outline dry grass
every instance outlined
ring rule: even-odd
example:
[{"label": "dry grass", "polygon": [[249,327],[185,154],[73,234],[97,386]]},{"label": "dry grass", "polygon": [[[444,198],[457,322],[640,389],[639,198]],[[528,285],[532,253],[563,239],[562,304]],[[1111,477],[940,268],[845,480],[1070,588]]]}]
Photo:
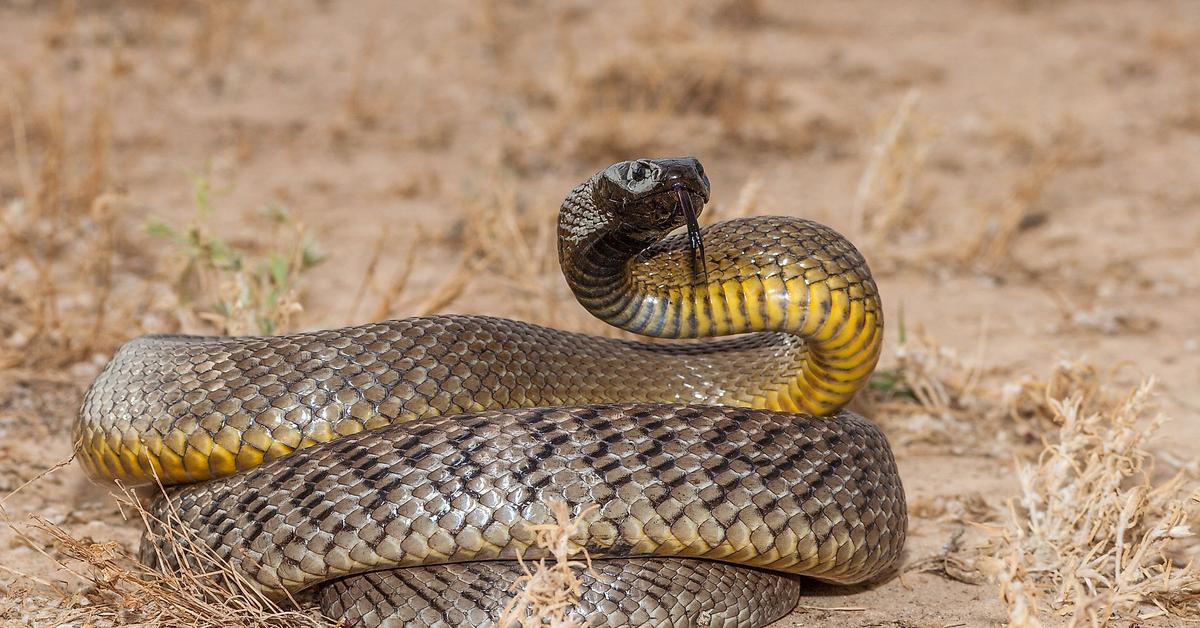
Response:
[{"label": "dry grass", "polygon": [[752,101],[769,110],[770,95],[752,92],[757,88],[751,81],[752,71],[729,61],[732,57],[709,45],[698,43],[617,55],[567,82],[558,113],[547,121],[547,138],[551,146],[566,147],[578,159],[596,162],[610,162],[641,154],[655,154],[674,143],[674,138],[692,136],[710,143],[738,136]]},{"label": "dry grass", "polygon": [[1013,374],[1001,368],[986,366],[986,345],[982,339],[971,356],[941,344],[920,329],[910,335],[902,328],[893,363],[876,371],[868,387],[854,400],[859,409],[888,427],[894,442],[904,449],[916,445],[932,446],[934,450],[958,454],[973,453],[1002,457],[1030,453],[1061,426],[1061,416],[1054,404],[1067,395],[1079,395],[1085,412],[1097,412],[1114,404],[1113,382],[1124,366],[1119,364],[1104,369],[1084,360],[1058,359],[1043,376],[1026,373]]},{"label": "dry grass", "polygon": [[1120,364],[1105,370],[1085,360],[1064,360],[1056,361],[1046,377],[1021,376],[1003,384],[1000,391],[1000,399],[1004,413],[1012,421],[1012,428],[1024,441],[1041,443],[1044,436],[1054,434],[1061,426],[1062,416],[1057,407],[1058,401],[1070,397],[1078,398],[1082,413],[1093,414],[1114,406],[1117,399],[1111,383],[1120,369]]},{"label": "dry grass", "polygon": [[0,369],[37,366],[66,366],[107,350],[114,341],[113,321],[126,320],[141,300],[115,283],[115,274],[132,262],[131,248],[121,232],[126,206],[121,196],[107,192],[107,166],[111,140],[111,113],[107,99],[101,98],[85,117],[82,128],[69,117],[61,95],[50,97],[55,104],[47,109],[38,105],[46,96],[36,92],[30,75],[19,75],[0,92],[0,133],[10,139],[11,153],[19,182],[18,195],[0,209],[0,306]]},{"label": "dry grass", "polygon": [[1028,576],[1022,563],[1017,556],[1009,556],[1003,564],[1004,571],[997,577],[1000,588],[1000,597],[1007,606],[1008,625],[1014,628],[1042,628],[1043,624],[1038,617],[1038,598],[1036,591],[1032,590],[1028,582]]},{"label": "dry grass", "polygon": [[[1194,74],[1196,29],[1163,19],[1148,31],[1138,18],[1113,31],[1135,49],[1082,46],[1098,53],[1062,82],[1083,95],[1089,73],[1103,77],[1096,99],[1063,101],[1044,64],[1027,75],[1040,92],[992,93],[993,119],[962,97],[966,60],[920,59],[921,51],[955,49],[923,45],[889,59],[870,20],[843,21],[815,13],[800,20],[760,1],[638,8],[629,27],[615,11],[488,2],[460,20],[482,19],[485,36],[477,41],[452,30],[414,55],[368,24],[353,45],[314,41],[337,56],[311,54],[300,39],[316,32],[302,9],[227,0],[204,5],[131,2],[114,11],[102,3],[12,4],[13,22],[41,13],[37,28],[0,65],[0,300],[0,430],[12,436],[0,451],[0,486],[8,490],[46,465],[45,453],[23,444],[60,445],[85,384],[119,343],[141,332],[266,333],[304,325],[303,226],[263,219],[264,235],[244,239],[208,218],[160,231],[177,244],[148,246],[139,233],[144,204],[161,208],[172,188],[154,181],[164,157],[197,160],[230,147],[225,130],[289,125],[289,131],[258,140],[281,150],[238,154],[248,179],[284,171],[295,176],[287,191],[315,205],[346,198],[379,206],[353,175],[345,185],[313,180],[312,165],[287,159],[329,149],[370,169],[373,145],[400,172],[393,200],[452,189],[456,163],[484,163],[499,154],[508,171],[465,199],[468,214],[457,232],[412,238],[448,261],[425,259],[407,240],[345,243],[375,251],[346,316],[354,322],[461,308],[595,333],[617,334],[576,307],[554,267],[552,212],[560,199],[531,191],[548,178],[637,154],[688,151],[769,169],[818,168],[847,179],[837,193],[811,199],[817,206],[842,207],[855,191],[851,164],[807,162],[856,150],[858,103],[882,103],[883,113],[864,156],[850,229],[881,275],[907,267],[1045,284],[1068,269],[1086,280],[1127,274],[1092,261],[1109,250],[1077,242],[1093,233],[1091,209],[1074,206],[1111,176],[1111,197],[1141,210],[1192,208],[1195,191],[1168,185],[1142,161],[1146,137],[1162,143],[1150,152],[1173,160],[1200,126],[1196,97],[1186,89],[1166,91]],[[986,369],[983,351],[953,351],[915,333],[862,399],[885,425],[902,456],[934,451],[1022,459],[1024,485],[1012,513],[999,577],[1013,624],[1104,623],[1112,611],[1123,617],[1188,610],[1190,601],[1165,589],[1191,587],[1179,517],[1191,508],[1185,488],[1150,474],[1149,416],[1129,424],[1113,417],[1126,401],[1108,384],[1112,374],[1085,363],[1059,362],[1042,378]],[[31,529],[31,544],[66,562],[87,582],[120,573],[115,592],[94,584],[81,592],[39,569],[2,590],[0,621],[41,625],[164,621],[188,626],[198,608],[197,583],[165,584],[140,569],[122,548],[86,538],[121,534],[112,513],[96,527]],[[1160,325],[1118,301],[1055,294],[1061,321],[1033,320],[1039,330],[1068,332],[1065,343],[1117,333],[1177,333],[1168,313],[1182,302],[1164,298]],[[914,516],[974,530],[974,523],[996,524],[996,506],[965,492],[951,497],[912,496]],[[1096,156],[1070,122],[1042,128],[1038,118],[1059,106],[1131,163],[1128,177],[1112,169],[1073,173]],[[444,44],[466,60],[480,47],[498,63],[493,85],[470,74],[447,89],[421,82],[409,59],[447,75],[467,66],[431,44]],[[969,580],[980,565],[966,535],[957,535],[924,568]],[[1102,14],[1062,21],[1038,2],[1001,1],[1042,17],[1067,49],[1079,28],[1103,37]],[[59,507],[83,508],[63,486],[48,486],[44,496],[8,501],[45,514]],[[760,183],[750,180],[737,203],[705,212],[705,222],[753,213]],[[275,121],[275,100],[328,92],[333,103],[316,98],[299,118]],[[914,83],[965,108],[949,111],[899,91]],[[1124,97],[1114,80],[1137,82],[1128,121],[1104,103]],[[943,151],[942,146],[978,114],[985,131]],[[1171,371],[1184,369],[1197,340],[1185,336]],[[981,192],[935,186],[949,178],[978,183]],[[318,2],[319,20],[344,17],[335,3]],[[914,44],[937,42],[931,28],[914,33]],[[405,251],[397,268],[385,263],[390,249]],[[1069,491],[1090,491],[1097,499],[1062,499]],[[982,38],[994,54],[1003,38]],[[127,94],[153,94],[153,106]],[[143,577],[160,591],[138,588]]]},{"label": "dry grass", "polygon": [[113,321],[121,318],[121,303],[112,303],[113,268],[118,242],[115,226],[121,210],[120,200],[102,195],[91,204],[91,210],[60,218],[46,216],[45,210],[20,200],[13,201],[0,211],[0,248],[9,253],[0,260],[0,324],[0,368],[59,365],[64,366],[86,359],[98,351],[105,351],[114,341]]},{"label": "dry grass", "polygon": [[79,622],[92,626],[136,625],[210,627],[243,627],[276,626],[295,628],[328,626],[328,622],[312,611],[287,610],[266,597],[239,572],[213,553],[205,544],[183,532],[173,512],[163,521],[154,517],[131,490],[121,489],[116,497],[122,510],[147,527],[149,537],[157,540],[159,564],[183,565],[180,569],[158,571],[143,564],[119,543],[95,541],[86,537],[77,537],[48,519],[33,514],[28,523],[15,522],[0,509],[0,517],[21,541],[51,559],[64,571],[91,585],[77,594],[68,593],[49,582],[42,583],[66,602],[55,605],[51,616],[39,616],[38,622]]},{"label": "dry grass", "polygon": [[[977,497],[913,500],[913,515],[961,524],[940,552],[909,564],[907,571],[935,571],[955,580],[977,583],[988,573],[1000,583],[1013,626],[1038,626],[1048,613],[1066,616],[1071,625],[1102,626],[1119,617],[1147,617],[1170,613],[1195,617],[1200,593],[1200,568],[1192,563],[1193,538],[1188,524],[1196,515],[1196,486],[1183,471],[1164,481],[1155,476],[1148,443],[1164,420],[1150,411],[1150,385],[1145,385],[1126,395],[1117,394],[1111,382],[1113,374],[1081,361],[1059,361],[1045,378],[1026,376],[1004,383],[978,379],[979,370],[967,368],[955,354],[923,339],[899,347],[897,367],[877,375],[870,398],[873,413],[881,417],[902,448],[910,451],[914,442],[932,443],[956,452],[953,441],[980,445],[989,440],[1003,444],[993,455],[1016,455],[1020,492],[1002,526],[992,505]],[[984,542],[967,542],[983,531]]]},{"label": "dry grass", "polygon": [[526,192],[510,174],[494,172],[482,184],[465,194],[460,204],[464,209],[464,218],[449,232],[433,238],[439,247],[459,252],[459,268],[442,283],[438,291],[454,295],[454,299],[446,301],[447,305],[470,290],[472,304],[488,303],[484,313],[514,318],[531,323],[608,336],[618,336],[624,333],[592,317],[577,304],[561,274],[556,243],[557,211],[562,199],[544,194]]},{"label": "dry grass", "polygon": [[894,352],[895,364],[876,371],[867,389],[856,398],[855,404],[868,416],[888,427],[893,441],[901,448],[920,446],[953,453],[1000,453],[1007,444],[1002,430],[1000,440],[982,437],[984,433],[996,430],[1000,413],[993,390],[980,381],[990,372],[982,366],[982,342],[976,357],[964,358],[958,351],[940,344],[919,329],[910,337],[902,328],[900,342]]},{"label": "dry grass", "polygon": [[455,245],[477,264],[476,268],[488,277],[489,287],[518,296],[508,304],[514,310],[506,314],[532,322],[548,324],[555,320],[561,281],[556,248],[556,214],[559,203],[550,198],[531,198],[512,177],[501,173],[494,173],[463,200],[466,214]]},{"label": "dry grass", "polygon": [[[464,192],[455,204],[464,216],[442,232],[429,232],[420,228],[396,247],[394,234],[386,229],[375,242],[360,283],[351,302],[347,321],[360,322],[359,314],[365,304],[375,302],[366,320],[435,314],[456,308],[470,311],[474,304],[487,303],[486,314],[516,318],[533,323],[577,329],[594,324],[594,332],[606,327],[593,319],[566,314],[563,305],[573,302],[559,271],[555,234],[558,199],[526,192],[509,171],[492,170]],[[429,255],[453,262],[437,274],[439,280],[423,292],[411,282],[415,268],[434,265]],[[389,278],[379,276],[385,251],[396,248],[405,251],[398,267]]]},{"label": "dry grass", "polygon": [[[165,519],[158,518],[143,505],[145,497],[119,486],[115,498],[125,516],[139,522],[146,531],[144,541],[153,544],[157,569],[147,566],[118,542],[100,542],[70,533],[58,523],[34,514],[25,522],[14,521],[0,504],[0,521],[25,545],[36,550],[74,578],[89,585],[76,593],[49,581],[0,566],[1,570],[21,578],[34,586],[0,604],[0,619],[26,622],[32,625],[80,623],[95,627],[134,625],[205,627],[242,627],[325,628],[333,625],[316,610],[289,610],[309,605],[304,601],[280,604],[263,595],[254,583],[179,524],[178,514],[168,506]],[[580,530],[589,507],[573,517],[564,501],[552,501],[548,505],[556,523],[533,527],[536,547],[546,550],[553,558],[522,564],[525,574],[513,583],[514,596],[504,608],[498,624],[506,626],[572,628],[579,625],[567,617],[582,593],[578,570],[591,567],[587,552],[570,538]],[[6,496],[5,500],[73,461],[66,460]],[[36,600],[36,608],[23,604],[22,600]]]},{"label": "dry grass", "polygon": [[1009,268],[1015,263],[1015,248],[1018,237],[1024,232],[1042,222],[1045,218],[1034,210],[1049,183],[1062,167],[1062,155],[1057,152],[1039,152],[1035,162],[1024,174],[1012,184],[1009,194],[999,205],[989,209],[982,226],[971,243],[961,249],[961,262],[984,274],[996,275]]},{"label": "dry grass", "polygon": [[[572,516],[568,505],[559,499],[548,504],[556,523],[532,527],[535,534],[535,546],[548,551],[554,559],[549,565],[545,558],[538,560],[532,571],[527,564],[521,563],[525,573],[513,584],[514,596],[505,607],[496,625],[529,627],[548,626],[555,628],[574,628],[580,624],[569,619],[567,615],[580,598],[582,584],[576,571],[591,567],[586,550],[570,539],[585,526],[583,518],[594,506],[582,510],[579,514]],[[573,559],[583,553],[583,561]]]},{"label": "dry grass", "polygon": [[987,140],[997,145],[1010,160],[1023,166],[1008,184],[1006,193],[998,200],[984,204],[981,209],[981,218],[973,233],[964,234],[956,240],[954,247],[943,252],[939,257],[945,263],[1003,281],[1007,275],[1018,274],[1035,277],[1056,276],[1062,272],[1053,256],[1030,253],[1020,245],[1030,240],[1029,233],[1053,220],[1058,209],[1046,199],[1051,186],[1075,169],[1101,163],[1105,157],[1103,149],[1072,119],[1068,117],[1048,127],[1031,129],[1000,122],[995,123]]},{"label": "dry grass", "polygon": [[1111,382],[1115,373],[1081,361],[1059,361],[1045,378],[1026,376],[1006,382],[980,377],[980,370],[966,367],[956,354],[922,338],[899,346],[896,369],[879,372],[867,397],[871,412],[885,423],[898,447],[911,452],[915,442],[961,454],[960,441],[978,449],[988,442],[1001,444],[986,454],[1015,455],[1020,491],[1002,522],[995,508],[980,496],[913,500],[911,512],[917,517],[959,524],[941,551],[911,563],[905,570],[935,572],[955,580],[979,584],[988,574],[997,581],[1013,626],[1038,626],[1052,615],[1063,616],[1071,626],[1103,626],[1118,618],[1147,618],[1166,614],[1194,618],[1200,615],[1200,566],[1193,563],[1196,545],[1190,526],[1196,516],[1200,489],[1185,469],[1164,480],[1154,473],[1154,457],[1148,444],[1164,420],[1152,412],[1149,384],[1120,395]]},{"label": "dry grass", "polygon": [[[927,116],[921,109],[922,92],[912,88],[877,122],[855,190],[848,221],[850,236],[868,255],[876,274],[884,277],[906,266],[941,275],[949,273],[982,275],[1000,283],[1015,276],[1041,278],[1061,276],[1064,271],[1054,256],[1021,248],[1032,232],[1052,220],[1056,209],[1045,199],[1050,186],[1073,169],[1102,162],[1105,154],[1070,117],[1046,128],[1021,126],[1005,120],[984,124],[978,139],[1018,166],[1008,183],[994,186],[1003,192],[997,198],[951,208],[938,206],[937,169],[957,171],[964,167],[956,153],[941,148],[944,121]],[[1106,311],[1079,315],[1080,307],[1064,307],[1066,324],[1085,330],[1146,330],[1145,323],[1121,312]],[[1052,295],[1065,303],[1063,294]],[[1073,277],[1071,283],[1082,283]]]},{"label": "dry grass", "polygon": [[[144,565],[119,543],[97,541],[73,535],[59,525],[35,514],[28,523],[16,523],[0,508],[0,518],[27,546],[36,548],[66,572],[91,585],[79,593],[68,593],[50,582],[15,573],[43,586],[43,590],[28,592],[45,600],[36,613],[16,603],[0,607],[0,618],[28,617],[44,623],[82,622],[91,626],[144,625],[239,627],[278,626],[288,628],[319,628],[331,625],[316,610],[292,611],[264,596],[253,583],[178,524],[178,516],[168,507],[166,521],[153,516],[132,491],[121,489],[116,497],[123,510],[147,528],[147,539],[155,544],[157,564],[176,566],[162,571]],[[570,538],[579,532],[589,507],[573,517],[565,502],[553,501],[548,504],[556,523],[533,527],[535,546],[546,550],[553,558],[522,565],[526,573],[512,584],[513,597],[505,607],[497,624],[505,626],[572,628],[579,625],[567,617],[582,592],[578,571],[591,566],[586,551]]]},{"label": "dry grass", "polygon": [[769,21],[764,0],[725,0],[716,4],[713,14],[713,20],[716,24],[738,28],[747,28],[759,26]]},{"label": "dry grass", "polygon": [[1094,333],[1110,335],[1129,333],[1145,334],[1157,329],[1158,321],[1154,318],[1135,313],[1125,305],[1114,305],[1093,304],[1089,307],[1080,307],[1061,297],[1059,306],[1061,320],[1050,325],[1049,330],[1056,333],[1061,332]]},{"label": "dry grass", "polygon": [[[137,333],[192,327],[229,333],[273,331],[285,326],[294,310],[298,275],[313,262],[299,228],[278,211],[270,219],[269,237],[298,245],[256,256],[209,235],[202,223],[180,230],[159,226],[156,232],[175,238],[186,268],[173,285],[159,274],[153,254],[145,254],[130,201],[109,189],[108,176],[112,121],[107,97],[97,98],[83,116],[70,114],[62,96],[39,94],[27,78],[5,84],[0,115],[6,141],[0,142],[16,166],[19,194],[0,209],[0,404],[4,411],[4,432],[37,441],[54,441],[78,404],[82,389],[114,348]],[[8,510],[20,490],[31,493],[45,474],[45,452],[29,446],[11,449],[4,447],[5,488],[12,490],[0,503],[0,517],[17,542],[59,566],[64,579],[30,576],[6,566],[2,569],[18,583],[6,588],[0,614],[4,621],[21,625],[164,625],[195,626],[322,625],[311,615],[284,611],[223,574],[188,571],[162,575],[143,566],[119,544],[73,535],[52,519],[35,514],[18,522]],[[197,181],[197,215],[210,211],[207,181]],[[137,517],[148,516],[128,494],[122,503]],[[173,552],[196,551],[183,544],[169,542]],[[215,316],[189,319],[192,312]],[[186,300],[197,309],[178,306]],[[70,11],[58,15],[70,22]]]},{"label": "dry grass", "polygon": [[[32,586],[0,609],[7,620],[60,624],[78,621],[95,626],[136,624],[194,626],[326,626],[326,622],[311,612],[287,611],[260,595],[234,571],[203,551],[203,545],[169,534],[164,543],[174,563],[188,567],[163,573],[147,567],[121,545],[75,535],[56,523],[35,514],[28,522],[14,522],[5,512],[4,519],[16,536],[87,586],[82,592],[16,573]],[[264,241],[228,241],[214,234],[210,224],[216,211],[208,178],[195,179],[193,222],[184,228],[153,224],[150,233],[171,240],[175,261],[170,299],[155,301],[160,324],[226,334],[285,332],[298,312],[303,275],[317,260],[302,228],[277,211],[267,216]],[[372,297],[378,300],[375,319],[398,308],[409,314],[437,312],[454,302],[486,266],[502,290],[519,286],[526,268],[536,268],[547,282],[558,279],[549,220],[531,215],[515,195],[502,196],[491,186],[493,197],[476,201],[460,242],[437,238],[439,246],[458,245],[464,251],[457,266],[433,291],[419,298],[407,298],[414,256],[389,281],[375,282],[378,253],[365,276],[351,313]],[[105,347],[72,344],[96,340],[95,326],[80,325],[76,311],[61,313],[49,306],[57,295],[35,292],[42,277],[32,273],[27,280],[10,284],[38,296],[18,301],[59,315],[23,343],[3,346],[13,358],[28,358],[28,348],[44,348],[61,364],[70,364],[96,351],[107,352],[124,338],[114,335]],[[509,610],[523,616],[522,625],[562,614],[579,589],[564,561],[550,566],[543,561],[520,584],[526,585]],[[43,265],[57,272],[71,269],[64,260],[119,257],[121,253],[111,242],[119,226],[109,225],[94,238],[84,237],[57,247]],[[121,506],[145,525],[158,524],[131,494],[123,495]],[[26,217],[18,205],[8,215],[23,218],[7,222],[32,230],[49,228],[44,215]],[[539,541],[557,556],[568,556],[552,529],[538,530]],[[96,216],[117,216],[110,205],[97,203]],[[24,598],[40,600],[36,610],[14,603]],[[161,285],[156,276],[148,276],[134,286]],[[75,286],[76,295],[95,296],[90,286]],[[91,223],[81,223],[73,234],[92,234]],[[7,236],[29,238],[27,232],[11,229]],[[95,316],[107,315],[101,298]],[[218,563],[217,569],[198,568]],[[134,304],[146,312],[146,303]]]},{"label": "dry grass", "polygon": [[416,236],[407,242],[403,248],[408,252],[401,259],[400,267],[394,273],[391,279],[380,285],[380,267],[386,247],[395,242],[395,236],[391,229],[385,227],[376,239],[372,247],[370,256],[362,274],[362,279],[355,291],[346,314],[346,320],[349,325],[360,322],[359,313],[368,294],[374,295],[377,300],[373,315],[369,316],[368,320],[383,320],[396,307],[396,303],[407,287],[414,267],[416,255],[419,249],[415,244],[420,241],[422,233],[419,229]]},{"label": "dry grass", "polygon": [[928,227],[931,222],[928,189],[921,187],[921,177],[926,167],[936,134],[935,126],[919,114],[920,92],[914,89],[907,92],[895,110],[881,126],[872,145],[868,162],[859,180],[852,205],[850,223],[863,250],[892,254],[908,250],[909,247],[883,246],[887,242],[903,239],[909,242],[930,237],[930,233],[914,233]]},{"label": "dry grass", "polygon": [[1149,617],[1166,614],[1186,614],[1195,617],[1200,591],[1200,568],[1193,560],[1194,536],[1189,525],[1197,515],[1195,486],[1182,473],[1164,481],[1156,480],[1148,442],[1164,421],[1150,412],[1150,384],[1144,384],[1123,398],[1088,412],[1084,393],[1073,391],[1050,403],[1058,429],[1035,460],[1016,463],[1022,492],[1011,504],[1011,517],[998,548],[1004,567],[998,576],[1015,625],[1034,625],[1032,618],[1046,611],[1069,617],[1071,625],[1104,626],[1119,617]]}]

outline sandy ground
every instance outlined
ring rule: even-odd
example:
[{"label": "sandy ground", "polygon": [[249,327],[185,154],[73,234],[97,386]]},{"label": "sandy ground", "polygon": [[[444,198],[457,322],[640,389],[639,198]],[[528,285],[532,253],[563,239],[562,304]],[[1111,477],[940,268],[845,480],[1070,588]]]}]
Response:
[{"label": "sandy ground", "polygon": [[[263,240],[258,208],[285,204],[328,258],[303,277],[301,328],[339,326],[373,317],[411,315],[456,263],[455,233],[501,188],[535,221],[550,221],[570,186],[612,161],[642,155],[695,154],[707,165],[717,207],[730,207],[747,181],[759,186],[755,212],[801,215],[832,225],[860,244],[875,268],[892,326],[883,365],[891,364],[900,321],[983,365],[999,379],[1046,373],[1059,358],[1084,357],[1103,366],[1121,366],[1119,382],[1158,378],[1162,410],[1173,418],[1160,447],[1170,460],[1192,461],[1200,429],[1200,87],[1200,4],[1188,1],[1082,3],[1010,0],[791,3],[448,2],[438,9],[416,2],[195,3],[176,7],[132,0],[124,2],[0,2],[0,204],[8,205],[25,193],[14,119],[58,121],[25,128],[37,176],[54,167],[79,180],[98,170],[96,190],[119,198],[128,246],[143,253],[119,261],[121,282],[175,271],[170,244],[141,233],[151,219],[183,224],[194,214],[192,175],[204,172],[215,190],[214,227],[232,243]],[[70,454],[69,427],[86,383],[119,340],[182,324],[132,307],[133,314],[106,320],[94,352],[54,368],[0,362],[0,488],[9,491]],[[872,588],[814,588],[782,626],[989,626],[1006,620],[995,586],[960,583],[934,574],[910,573]],[[1014,489],[1011,460],[981,443],[896,449],[910,501],[984,497],[997,507]],[[139,532],[73,464],[4,500],[10,517],[41,514],[78,535],[134,545]],[[439,310],[520,316],[570,327],[582,319],[560,285],[507,289],[486,265],[464,294]],[[0,591],[16,596],[38,581],[74,591],[82,585],[29,545],[0,531]],[[888,125],[907,105],[908,188],[858,192]],[[937,553],[959,524],[914,516],[907,560]],[[402,296],[388,305],[380,295],[415,246],[414,271]],[[57,123],[67,152],[51,165],[36,149]],[[362,307],[349,307],[378,242],[382,252]],[[890,199],[900,207],[894,224],[882,221]],[[66,212],[86,212],[89,202],[65,200]],[[529,253],[513,249],[507,261],[520,267]],[[547,289],[562,310],[543,311]],[[28,340],[3,329],[10,348]]]}]

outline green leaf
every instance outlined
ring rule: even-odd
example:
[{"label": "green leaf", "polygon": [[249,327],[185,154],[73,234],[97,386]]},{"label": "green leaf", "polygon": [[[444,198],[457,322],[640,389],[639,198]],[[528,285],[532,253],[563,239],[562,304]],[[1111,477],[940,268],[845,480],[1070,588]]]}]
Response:
[{"label": "green leaf", "polygon": [[195,208],[203,215],[207,215],[212,213],[212,189],[210,180],[206,174],[193,174],[193,203]]},{"label": "green leaf", "polygon": [[275,286],[283,287],[287,286],[290,274],[290,262],[277,253],[272,253],[269,258],[268,262],[271,278]]},{"label": "green leaf", "polygon": [[290,210],[282,204],[273,202],[264,207],[261,212],[264,217],[279,225],[286,225],[292,223],[292,218]]},{"label": "green leaf", "polygon": [[877,370],[871,376],[868,383],[870,389],[884,393],[894,397],[906,397],[915,400],[916,398],[911,388],[906,385],[903,373],[898,369],[890,369],[886,370]]},{"label": "green leaf", "polygon": [[163,237],[173,239],[178,239],[179,235],[176,230],[163,222],[155,220],[152,220],[146,224],[145,229],[147,234],[152,237]]},{"label": "green leaf", "polygon": [[301,270],[307,270],[316,266],[326,261],[327,256],[320,252],[311,244],[307,244],[302,251],[301,260]]}]

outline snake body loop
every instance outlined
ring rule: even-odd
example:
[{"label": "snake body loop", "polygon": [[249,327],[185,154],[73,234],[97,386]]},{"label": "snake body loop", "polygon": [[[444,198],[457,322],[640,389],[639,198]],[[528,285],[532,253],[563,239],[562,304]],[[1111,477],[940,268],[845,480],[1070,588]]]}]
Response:
[{"label": "snake body loop", "polygon": [[[863,257],[840,234],[810,221],[779,216],[732,220],[696,232],[695,215],[708,199],[709,185],[698,160],[688,158],[621,162],[578,185],[563,203],[559,223],[560,263],[577,300],[598,317],[628,331],[663,338],[735,337],[690,342],[649,344],[581,335],[503,319],[468,316],[434,316],[271,338],[142,337],[122,347],[88,392],[75,430],[78,456],[93,478],[183,485],[154,511],[273,598],[318,586],[325,613],[370,625],[456,625],[494,621],[509,594],[514,559],[537,557],[531,528],[551,521],[547,501],[562,498],[578,512],[595,503],[574,541],[595,557],[613,560],[588,576],[576,617],[591,625],[763,625],[788,611],[796,599],[795,573],[841,583],[863,582],[891,568],[903,545],[906,527],[904,495],[886,439],[871,422],[840,409],[864,383],[879,358],[883,319],[877,291]],[[163,547],[164,528],[154,525],[143,542],[142,559],[171,569],[189,561]],[[670,231],[687,223],[690,234],[669,237]]]}]

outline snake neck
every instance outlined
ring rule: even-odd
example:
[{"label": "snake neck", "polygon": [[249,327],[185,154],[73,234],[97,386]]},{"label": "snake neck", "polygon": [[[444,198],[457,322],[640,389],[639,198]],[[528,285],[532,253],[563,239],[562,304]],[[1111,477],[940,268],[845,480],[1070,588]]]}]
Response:
[{"label": "snake neck", "polygon": [[657,240],[619,228],[617,220],[609,213],[597,208],[586,191],[587,183],[574,190],[563,204],[559,222],[559,242],[560,266],[576,298],[594,315],[610,323],[612,316],[611,310],[625,299],[638,295],[645,295],[646,287],[632,285],[630,267],[634,258]]},{"label": "snake neck", "polygon": [[882,344],[882,309],[876,287],[863,257],[841,234],[814,222],[788,217],[761,217],[723,222],[703,229],[708,277],[696,275],[686,237],[633,232],[618,223],[578,189],[564,202],[560,218],[560,260],[564,274],[577,300],[594,316],[626,331],[659,338],[699,338],[758,332],[782,332],[803,339],[804,351],[789,352],[792,363],[782,366],[780,379],[755,391],[737,391],[732,395],[749,401],[752,406],[824,415],[844,406],[867,381],[878,360]]}]

